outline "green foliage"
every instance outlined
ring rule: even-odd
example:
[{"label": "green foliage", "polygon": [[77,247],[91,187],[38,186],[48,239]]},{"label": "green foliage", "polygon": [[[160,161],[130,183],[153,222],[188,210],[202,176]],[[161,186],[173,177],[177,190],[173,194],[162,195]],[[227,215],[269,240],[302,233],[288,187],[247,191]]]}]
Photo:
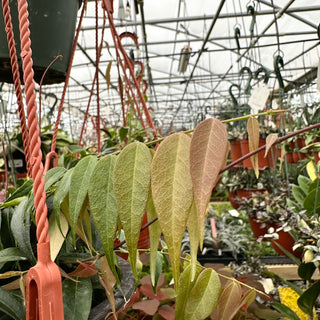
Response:
[{"label": "green foliage", "polygon": [[95,168],[91,177],[88,192],[90,209],[95,225],[100,236],[106,257],[113,274],[118,278],[115,267],[113,247],[114,243],[114,236],[116,231],[118,214],[116,201],[113,188],[113,176],[116,157],[112,155],[109,155],[99,160]]},{"label": "green foliage", "polygon": [[22,297],[16,295],[12,292],[7,291],[4,289],[0,287],[0,310],[11,317],[12,319],[16,320],[20,320],[25,319],[25,306],[24,306]]},{"label": "green foliage", "polygon": [[90,312],[92,299],[92,284],[90,278],[76,278],[77,281],[66,279],[62,282],[63,297],[64,315],[65,319],[76,320],[87,320]]},{"label": "green foliage", "polygon": [[136,276],[136,260],[137,244],[140,232],[141,224],[146,207],[148,198],[151,176],[151,155],[148,149],[144,144],[137,142],[129,144],[119,155],[115,164],[114,173],[114,192],[117,203],[119,217],[124,230],[129,253],[129,260],[134,273]]},{"label": "green foliage", "polygon": [[30,238],[30,228],[31,224],[30,219],[30,214],[26,210],[28,200],[26,197],[16,208],[11,220],[11,230],[16,242],[18,247],[28,259],[32,264],[36,264],[36,259],[32,249]]},{"label": "green foliage", "polygon": [[306,313],[311,316],[313,316],[313,310],[315,303],[317,299],[320,294],[320,282],[319,280],[314,283],[299,297],[298,301],[298,305],[302,311],[303,310]]},{"label": "green foliage", "polygon": [[79,162],[74,169],[72,173],[69,194],[70,220],[71,218],[71,228],[75,242],[76,227],[79,215],[84,202],[87,196],[87,193],[89,186],[90,179],[98,159],[94,156],[87,156],[79,161]]},{"label": "green foliage", "polygon": [[282,304],[278,302],[273,302],[272,305],[273,308],[279,312],[284,316],[290,319],[291,320],[300,320],[300,318],[296,315],[297,314],[293,311],[288,307],[283,304]]}]

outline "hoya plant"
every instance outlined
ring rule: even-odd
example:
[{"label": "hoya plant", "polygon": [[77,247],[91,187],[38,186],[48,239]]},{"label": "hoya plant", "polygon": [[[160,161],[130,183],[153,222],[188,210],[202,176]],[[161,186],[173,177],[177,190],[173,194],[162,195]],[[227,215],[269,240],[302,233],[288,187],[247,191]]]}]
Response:
[{"label": "hoya plant", "polygon": [[[150,240],[150,272],[152,285],[156,286],[158,269],[157,254],[161,233],[166,243],[172,269],[176,299],[175,312],[175,319],[204,319],[210,315],[217,306],[221,292],[221,285],[217,273],[212,269],[203,269],[196,261],[198,246],[202,247],[205,217],[212,190],[219,178],[220,169],[225,166],[228,152],[227,132],[224,125],[216,119],[207,119],[198,125],[193,134],[175,133],[167,137],[153,148],[141,142],[131,142],[119,152],[98,157],[93,154],[82,152],[82,158],[71,168],[57,167],[49,170],[45,176],[51,249],[51,258],[59,265],[63,279],[64,310],[66,319],[87,318],[98,296],[107,297],[115,313],[115,302],[112,288],[120,285],[122,277],[114,251],[114,243],[117,233],[123,229],[129,255],[128,259],[133,273],[137,278],[137,247],[142,219],[147,211],[148,221],[153,223],[149,226]],[[14,319],[24,319],[25,274],[36,263],[35,240],[35,224],[33,207],[32,180],[28,178],[1,206],[1,231],[0,276],[2,286],[0,292],[0,308],[3,313],[8,314]],[[180,249],[183,236],[186,226],[189,230],[191,254],[189,262],[181,264]],[[254,298],[252,293],[249,297],[245,297],[232,309],[234,313]],[[219,309],[224,310],[228,301],[224,299]],[[69,308],[70,302],[75,308]]]}]

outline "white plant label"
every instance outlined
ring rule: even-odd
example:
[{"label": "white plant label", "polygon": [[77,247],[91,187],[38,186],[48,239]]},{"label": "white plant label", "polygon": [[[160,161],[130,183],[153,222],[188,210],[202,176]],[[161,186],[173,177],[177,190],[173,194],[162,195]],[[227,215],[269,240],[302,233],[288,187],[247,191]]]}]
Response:
[{"label": "white plant label", "polygon": [[265,83],[253,89],[252,94],[250,97],[248,104],[250,105],[252,113],[255,114],[257,113],[264,108],[269,95],[269,90]]}]

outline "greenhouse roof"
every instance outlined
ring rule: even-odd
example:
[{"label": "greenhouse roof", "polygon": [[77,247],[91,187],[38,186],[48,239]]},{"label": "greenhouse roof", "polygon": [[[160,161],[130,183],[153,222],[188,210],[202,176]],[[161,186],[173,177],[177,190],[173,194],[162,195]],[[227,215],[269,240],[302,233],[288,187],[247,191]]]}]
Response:
[{"label": "greenhouse roof", "polygon": [[[319,56],[319,31],[320,2],[312,0],[261,0],[257,1],[229,0],[164,0],[160,1],[116,0],[114,4],[114,20],[118,35],[124,32],[136,33],[138,40],[138,46],[128,37],[123,39],[122,43],[128,54],[144,64],[143,78],[147,84],[147,104],[155,122],[163,131],[193,128],[196,122],[208,116],[220,116],[227,108],[232,109],[247,104],[253,89],[264,82],[262,73],[255,79],[255,72],[262,67],[271,75],[267,85],[276,97],[280,93],[285,99],[290,94],[310,93],[314,98]],[[77,136],[87,107],[96,68],[96,34],[95,1],[89,1],[81,29],[66,97],[62,125],[65,130],[71,131]],[[105,125],[121,126],[122,112],[118,81],[117,61],[109,23],[107,18],[99,68],[99,92],[101,115]],[[43,86],[43,94],[53,93],[59,100],[63,88],[63,84]],[[283,59],[283,67],[278,59],[278,64],[284,83],[284,89],[279,91],[279,79],[275,71],[274,62],[277,55]],[[98,34],[100,43],[103,23],[103,11],[99,0],[98,13]],[[89,116],[95,116],[97,107],[96,93],[94,93],[89,110]],[[49,96],[42,108],[49,108],[53,102]],[[235,95],[236,100],[231,100],[230,91]]]}]

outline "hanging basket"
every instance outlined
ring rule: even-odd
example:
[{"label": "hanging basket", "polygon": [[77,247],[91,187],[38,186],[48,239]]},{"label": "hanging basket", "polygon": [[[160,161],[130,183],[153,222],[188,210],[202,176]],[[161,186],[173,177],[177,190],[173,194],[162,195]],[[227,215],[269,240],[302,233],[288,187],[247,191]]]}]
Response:
[{"label": "hanging basket", "polygon": [[[77,12],[81,5],[82,0],[28,0],[28,6],[30,25],[32,56],[35,74],[35,80],[39,83],[44,71],[57,55],[62,55],[63,59],[56,62],[49,70],[44,80],[44,84],[48,84],[59,83],[64,81],[71,54],[74,37],[77,16]],[[1,15],[0,24],[0,82],[8,82],[12,84],[13,80],[9,52],[2,10],[2,6],[0,6]],[[10,0],[10,8],[18,58],[18,62],[21,70],[20,43],[17,0]]]}]

